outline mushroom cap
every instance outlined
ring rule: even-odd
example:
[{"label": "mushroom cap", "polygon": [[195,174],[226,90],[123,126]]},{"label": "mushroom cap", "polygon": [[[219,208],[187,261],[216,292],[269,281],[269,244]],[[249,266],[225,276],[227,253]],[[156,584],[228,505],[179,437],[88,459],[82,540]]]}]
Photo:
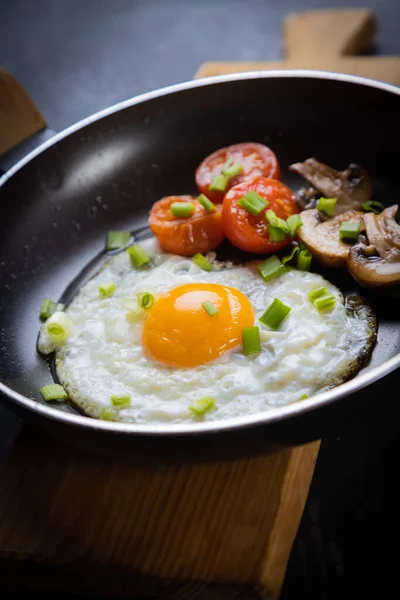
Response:
[{"label": "mushroom cap", "polygon": [[368,288],[395,288],[400,287],[400,227],[394,219],[399,209],[396,204],[384,210],[380,215],[369,213],[364,215],[367,236],[369,245],[362,241],[353,246],[348,255],[347,264],[349,271],[355,280],[362,286]]},{"label": "mushroom cap", "polygon": [[[363,203],[371,199],[372,193],[372,182],[370,177],[366,170],[359,166],[351,163],[345,171],[337,171],[313,158],[309,158],[302,163],[296,163],[289,166],[290,170],[304,177],[314,190],[323,196],[331,198],[337,198],[334,215],[338,215],[352,209],[357,210],[361,209]],[[302,193],[312,198],[312,190],[308,190]]]},{"label": "mushroom cap", "polygon": [[302,224],[298,231],[298,237],[300,242],[304,244],[316,259],[323,265],[328,267],[339,268],[346,266],[347,256],[352,245],[340,239],[339,234],[339,230],[342,223],[346,221],[358,222],[360,225],[360,231],[364,231],[364,213],[354,210],[350,210],[331,219],[323,220],[323,214],[317,209],[309,209],[300,213]]}]

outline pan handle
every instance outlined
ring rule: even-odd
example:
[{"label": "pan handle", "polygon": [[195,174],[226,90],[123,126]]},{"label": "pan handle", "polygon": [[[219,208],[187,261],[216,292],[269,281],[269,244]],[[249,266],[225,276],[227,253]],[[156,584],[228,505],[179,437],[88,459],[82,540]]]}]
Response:
[{"label": "pan handle", "polygon": [[0,69],[0,175],[6,171],[24,156],[46,140],[53,136],[55,132],[47,128],[46,121],[24,88],[4,69]]}]

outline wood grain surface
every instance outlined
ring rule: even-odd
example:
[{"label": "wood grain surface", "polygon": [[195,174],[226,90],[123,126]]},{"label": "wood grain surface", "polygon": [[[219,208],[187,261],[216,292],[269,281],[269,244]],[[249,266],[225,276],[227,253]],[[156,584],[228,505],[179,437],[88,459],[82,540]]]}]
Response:
[{"label": "wood grain surface", "polygon": [[0,68],[0,156],[15,146],[22,141],[46,127],[46,123],[43,117],[27,93],[13,77],[4,70]]},{"label": "wood grain surface", "polygon": [[285,56],[283,60],[250,63],[246,62],[208,62],[203,64],[196,73],[196,77],[206,77],[228,73],[264,70],[295,69],[318,69],[362,76],[398,85],[400,81],[400,57],[353,56],[372,49],[377,26],[375,17],[371,11],[364,9],[350,9],[346,10],[325,10],[291,14],[285,19],[283,26]]},{"label": "wood grain surface", "polygon": [[294,449],[289,449],[249,459],[203,464],[143,464],[92,455],[39,435],[36,430],[26,427],[1,473],[0,502],[0,580],[14,585],[22,580],[31,586],[47,589],[61,586],[63,590],[73,590],[127,594],[140,593],[146,597],[174,598],[178,590],[181,598],[196,597],[201,590],[220,594],[226,587],[230,598],[241,590],[255,598],[262,592],[272,599],[278,597],[291,547],[307,496],[319,447],[318,442]]}]

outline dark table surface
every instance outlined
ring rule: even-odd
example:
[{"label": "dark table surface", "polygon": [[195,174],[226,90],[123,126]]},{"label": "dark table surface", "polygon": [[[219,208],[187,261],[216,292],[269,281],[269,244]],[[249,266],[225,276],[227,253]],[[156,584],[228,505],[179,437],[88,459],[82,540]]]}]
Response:
[{"label": "dark table surface", "polygon": [[[317,8],[347,7],[346,0],[229,0],[8,0],[0,0],[0,65],[10,71],[26,88],[42,111],[52,129],[59,130],[96,111],[145,91],[192,78],[199,65],[206,60],[271,60],[281,57],[281,21],[288,12]],[[304,598],[322,600],[345,598],[396,599],[400,597],[400,584],[398,574],[398,541],[400,530],[397,490],[397,467],[400,448],[400,425],[399,412],[393,402],[389,409],[377,406],[377,410],[344,427],[323,441],[308,501],[292,553],[281,600]],[[400,0],[352,0],[351,7],[367,7],[375,11],[380,25],[376,48],[377,54],[400,54]],[[4,457],[11,446],[21,422],[0,404],[0,456]],[[2,597],[13,598],[18,591],[0,587]]]}]

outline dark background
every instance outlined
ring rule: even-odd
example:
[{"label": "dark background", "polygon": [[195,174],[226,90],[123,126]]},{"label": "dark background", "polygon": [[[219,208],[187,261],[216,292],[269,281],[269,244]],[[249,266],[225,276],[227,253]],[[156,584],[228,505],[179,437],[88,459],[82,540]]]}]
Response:
[{"label": "dark background", "polygon": [[[191,79],[201,63],[208,60],[272,60],[281,57],[281,21],[288,12],[317,8],[348,7],[348,2],[341,0],[304,1],[288,0],[138,0],[0,0],[0,65],[10,71],[27,89],[53,129],[60,130],[96,111],[140,93],[166,85]],[[377,398],[376,410],[341,428],[334,436],[324,439],[308,501],[289,564],[282,600],[306,598],[320,600],[347,598],[399,599],[400,595],[398,542],[400,530],[398,485],[400,438],[400,420],[396,410],[386,408],[384,398]],[[365,1],[353,0],[350,7],[366,7],[374,10],[379,20],[376,54],[400,54],[400,0]],[[0,457],[4,456],[11,446],[21,422],[0,404]],[[0,587],[3,597],[12,598],[16,591]]]}]

